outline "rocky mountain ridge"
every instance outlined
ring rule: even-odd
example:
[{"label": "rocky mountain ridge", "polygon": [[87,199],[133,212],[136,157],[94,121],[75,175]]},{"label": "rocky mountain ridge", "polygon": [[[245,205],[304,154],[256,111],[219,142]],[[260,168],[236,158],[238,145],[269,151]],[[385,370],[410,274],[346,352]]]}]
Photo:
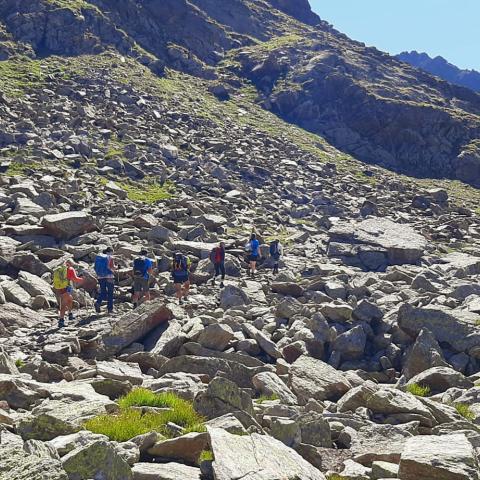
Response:
[{"label": "rocky mountain ridge", "polygon": [[[249,69],[249,57],[267,56],[303,43],[291,32],[269,40],[272,28],[314,28],[284,14],[293,2],[277,2],[283,12],[262,1],[231,3],[239,9],[258,13],[249,20],[266,31],[263,43],[235,34],[246,45],[226,52],[219,63],[209,63],[192,55],[181,56],[151,57],[138,43],[100,42],[89,36],[93,51],[67,56],[37,56],[71,38],[49,25],[69,17],[81,25],[90,13],[84,2],[39,2],[36,6],[8,0],[0,4],[34,9],[5,19],[9,35],[23,36],[21,41],[6,40],[9,60],[0,63],[4,81],[0,107],[0,479],[106,480],[279,480],[479,479],[479,326],[480,227],[477,191],[463,184],[415,180],[350,158],[323,138],[284,121],[267,108],[267,81],[263,67]],[[59,328],[51,274],[67,257],[75,260],[86,284],[74,292],[76,318]],[[113,247],[118,267],[114,315],[94,313],[94,258],[105,246]],[[144,247],[159,264],[150,302],[131,309],[132,261]],[[183,306],[176,302],[168,265],[177,249],[189,256],[193,265],[191,294]],[[243,245],[253,228],[258,234],[264,259],[255,278],[247,276]],[[221,239],[227,244],[225,289],[211,285],[210,251]],[[192,23],[210,8],[221,19],[225,2],[182,2]],[[286,248],[279,276],[272,275],[268,244],[278,237]],[[30,43],[27,23],[39,15],[46,15],[45,34]],[[213,22],[208,25],[228,44],[235,36]],[[119,38],[129,38],[139,17],[131,15],[130,33],[118,31]],[[143,18],[152,30],[164,28],[158,20]],[[84,48],[87,36],[70,48]],[[98,36],[109,31],[98,22]],[[125,0],[118,8],[135,8]],[[17,57],[21,51],[35,58]],[[198,54],[208,49],[197,44]]]},{"label": "rocky mountain ridge", "polygon": [[[111,48],[132,56],[161,76],[167,67],[199,77],[225,82],[231,90],[246,80],[256,88],[260,105],[287,120],[324,137],[339,149],[362,160],[401,172],[424,177],[456,178],[475,185],[480,182],[479,154],[476,140],[479,135],[479,96],[470,91],[441,81],[404,64],[379,51],[348,39],[312,13],[306,3],[235,0],[223,3],[211,0],[172,1],[146,0],[141,2],[97,0],[43,0],[34,3],[15,0],[2,0],[0,16],[4,38],[1,49],[5,58],[16,52],[34,56],[90,54]],[[284,13],[295,12],[296,18]]]},{"label": "rocky mountain ridge", "polygon": [[409,52],[403,52],[397,55],[396,58],[413,66],[420,68],[449,82],[468,88],[480,93],[480,72],[473,70],[461,69],[447,61],[446,59],[440,56],[433,58],[425,53],[421,53],[414,51]]}]

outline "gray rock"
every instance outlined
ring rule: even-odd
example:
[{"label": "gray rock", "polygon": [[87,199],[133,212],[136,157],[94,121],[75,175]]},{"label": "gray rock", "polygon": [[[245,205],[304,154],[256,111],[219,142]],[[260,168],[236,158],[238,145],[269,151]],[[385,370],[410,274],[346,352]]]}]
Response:
[{"label": "gray rock", "polygon": [[398,477],[403,480],[478,480],[478,464],[473,447],[463,433],[443,436],[419,436],[408,439],[401,457]]},{"label": "gray rock", "polygon": [[343,374],[320,360],[303,355],[292,364],[289,374],[289,385],[291,389],[297,396],[300,405],[304,405],[312,398],[318,400],[335,400],[339,398],[351,388],[351,384]]},{"label": "gray rock", "polygon": [[259,393],[269,396],[274,395],[278,397],[281,402],[287,405],[293,405],[297,404],[297,399],[295,395],[275,373],[271,372],[261,372],[253,377],[252,382]]},{"label": "gray rock", "polygon": [[276,480],[281,478],[285,480],[325,480],[324,475],[305,460],[301,456],[281,442],[269,436],[259,435],[255,433],[249,436],[239,436],[232,435],[220,429],[208,428],[208,432],[210,436],[210,443],[215,459],[213,466],[214,475],[216,480],[230,480],[234,479],[253,480]]},{"label": "gray rock", "polygon": [[85,212],[78,211],[80,212],[69,212],[50,215],[47,215],[42,219],[41,224],[50,235],[60,239],[70,239],[85,233],[95,231],[97,227],[92,216],[91,216]]},{"label": "gray rock", "polygon": [[201,476],[200,469],[176,463],[169,462],[171,463],[160,464],[144,463],[138,463],[132,467],[133,479],[134,480],[201,480]]},{"label": "gray rock", "polygon": [[457,387],[455,388],[467,389],[473,387],[474,383],[468,379],[461,373],[449,367],[432,367],[418,374],[410,379],[407,385],[416,384],[427,387],[429,387],[432,394],[442,393],[450,388]]},{"label": "gray rock", "polygon": [[101,478],[105,480],[130,480],[133,478],[131,469],[127,462],[122,459],[117,453],[115,449],[110,443],[103,441],[96,441],[84,446],[80,446],[63,457],[62,462],[63,468],[67,472],[69,480],[88,480],[92,478]]},{"label": "gray rock", "polygon": [[227,347],[229,343],[232,339],[234,335],[233,331],[229,325],[223,324],[211,324],[204,329],[199,336],[198,341],[203,347],[208,348],[214,350],[223,351]]}]

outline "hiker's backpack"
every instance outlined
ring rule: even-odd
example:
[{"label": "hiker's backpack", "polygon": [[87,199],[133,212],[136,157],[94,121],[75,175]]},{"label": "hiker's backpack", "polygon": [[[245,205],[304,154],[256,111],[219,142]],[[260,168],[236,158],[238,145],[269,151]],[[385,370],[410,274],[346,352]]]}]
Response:
[{"label": "hiker's backpack", "polygon": [[272,257],[276,257],[279,256],[279,252],[278,243],[274,241],[270,245],[270,254]]},{"label": "hiker's backpack", "polygon": [[148,269],[147,262],[146,258],[142,257],[138,257],[140,258],[135,259],[133,264],[134,276],[138,278],[144,278],[146,274]]},{"label": "hiker's backpack", "polygon": [[66,289],[69,285],[69,281],[67,277],[67,266],[63,265],[56,268],[53,273],[53,287],[58,290]]},{"label": "hiker's backpack", "polygon": [[173,270],[177,272],[187,272],[188,270],[188,261],[186,257],[182,255],[181,257],[175,257],[174,259],[173,266]]},{"label": "hiker's backpack", "polygon": [[109,268],[109,259],[108,255],[100,254],[96,256],[95,260],[95,264],[94,266],[95,272],[98,278],[105,278],[112,274],[111,270]]}]

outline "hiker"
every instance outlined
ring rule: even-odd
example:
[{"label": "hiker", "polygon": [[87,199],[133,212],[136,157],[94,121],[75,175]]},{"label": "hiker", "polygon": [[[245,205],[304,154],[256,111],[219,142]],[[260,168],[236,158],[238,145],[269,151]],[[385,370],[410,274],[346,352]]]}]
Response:
[{"label": "hiker", "polygon": [[185,256],[180,252],[175,252],[173,259],[171,269],[172,278],[174,282],[176,292],[176,296],[178,300],[179,304],[182,304],[182,297],[187,298],[189,292],[190,284],[190,272],[191,262],[189,258]]},{"label": "hiker", "polygon": [[210,259],[214,266],[215,272],[213,280],[211,285],[216,285],[216,278],[221,274],[221,280],[220,287],[222,288],[224,287],[225,273],[225,242],[220,242],[219,246],[213,248],[210,254]]},{"label": "hiker", "polygon": [[95,260],[95,271],[100,287],[100,291],[95,306],[95,310],[97,314],[100,313],[101,306],[103,301],[107,300],[107,311],[109,314],[113,313],[113,307],[115,283],[115,275],[116,267],[113,258],[113,249],[109,247],[104,250],[102,254],[98,254]]},{"label": "hiker", "polygon": [[248,259],[249,263],[249,271],[251,276],[254,277],[255,275],[257,263],[261,256],[260,247],[260,243],[256,237],[256,233],[252,233],[250,239],[246,245],[246,249],[249,253]]},{"label": "hiker", "polygon": [[61,265],[54,270],[53,275],[53,287],[58,301],[59,315],[58,326],[60,328],[65,326],[65,315],[68,311],[68,318],[70,321],[74,320],[73,311],[73,298],[72,294],[73,290],[73,284],[77,284],[80,286],[84,280],[78,276],[74,268],[74,263],[70,258]]},{"label": "hiker", "polygon": [[148,301],[150,300],[150,280],[153,274],[154,260],[148,258],[148,251],[144,249],[140,253],[140,257],[136,258],[133,263],[133,274],[134,280],[132,301],[135,309],[143,300]]},{"label": "hiker", "polygon": [[283,247],[278,239],[276,239],[270,243],[270,255],[273,261],[273,274],[275,275],[279,273],[279,261],[283,254]]}]

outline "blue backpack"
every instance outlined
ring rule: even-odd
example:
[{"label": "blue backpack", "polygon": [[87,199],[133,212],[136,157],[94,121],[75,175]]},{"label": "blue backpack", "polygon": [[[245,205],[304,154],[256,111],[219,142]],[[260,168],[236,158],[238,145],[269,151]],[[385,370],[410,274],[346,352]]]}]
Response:
[{"label": "blue backpack", "polygon": [[95,272],[98,278],[104,278],[109,276],[113,273],[112,272],[108,267],[109,261],[109,257],[104,254],[100,254],[96,256],[94,269],[95,267]]},{"label": "blue backpack", "polygon": [[133,264],[134,276],[138,278],[145,278],[149,268],[148,265],[146,258],[142,257],[138,257],[140,258],[135,259]]}]

